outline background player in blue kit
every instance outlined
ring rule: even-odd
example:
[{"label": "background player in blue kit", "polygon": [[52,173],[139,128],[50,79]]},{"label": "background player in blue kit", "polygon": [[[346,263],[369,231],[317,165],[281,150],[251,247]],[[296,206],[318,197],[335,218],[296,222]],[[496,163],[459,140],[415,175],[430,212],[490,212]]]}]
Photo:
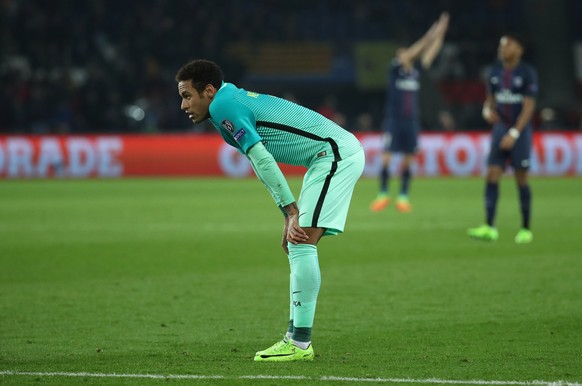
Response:
[{"label": "background player in blue kit", "polygon": [[402,48],[397,51],[396,57],[392,62],[389,76],[388,95],[385,124],[386,128],[382,166],[380,174],[380,192],[369,208],[376,212],[381,211],[390,204],[389,187],[391,158],[393,153],[403,153],[401,171],[401,188],[396,203],[397,209],[402,212],[410,212],[412,208],[408,196],[409,188],[412,175],[411,166],[415,158],[418,144],[417,139],[420,128],[419,106],[420,72],[430,67],[442,47],[445,34],[448,28],[449,16],[444,12],[423,37],[407,48]]},{"label": "background player in blue kit", "polygon": [[514,171],[520,202],[522,225],[515,238],[515,243],[530,243],[533,239],[533,234],[530,229],[531,199],[532,194],[528,181],[528,172],[532,142],[532,132],[531,121],[535,108],[535,100],[538,90],[537,74],[534,68],[521,60],[524,49],[522,40],[518,36],[507,34],[500,39],[498,50],[499,61],[494,64],[488,77],[488,93],[483,110],[483,117],[493,125],[485,188],[485,203],[486,223],[480,227],[468,229],[468,236],[484,240],[495,241],[499,236],[494,224],[499,191],[499,181],[507,164],[511,165]]},{"label": "background player in blue kit", "polygon": [[[343,231],[354,186],[363,172],[365,161],[363,149],[356,137],[330,120],[311,110],[286,100],[272,96],[244,90],[224,81],[222,71],[215,63],[204,60],[195,60],[183,66],[177,73],[178,91],[182,99],[181,108],[195,123],[209,119],[227,143],[236,148],[249,159],[256,174],[264,184],[283,213],[284,223],[282,246],[288,257],[291,271],[290,280],[290,315],[289,326],[284,339],[265,350],[256,353],[254,361],[286,361],[313,360],[314,352],[311,343],[311,333],[321,278],[318,260],[317,243],[323,235],[337,235]],[[307,167],[298,201],[295,199],[279,167],[276,162]]]}]

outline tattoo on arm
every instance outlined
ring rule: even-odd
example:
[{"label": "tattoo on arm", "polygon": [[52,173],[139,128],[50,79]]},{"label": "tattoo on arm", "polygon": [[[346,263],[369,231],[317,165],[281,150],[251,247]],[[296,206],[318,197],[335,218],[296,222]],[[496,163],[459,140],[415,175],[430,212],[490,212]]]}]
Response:
[{"label": "tattoo on arm", "polygon": [[299,211],[296,202],[294,202],[290,204],[285,206],[282,208],[285,216],[287,217],[287,216],[291,215],[298,214]]}]

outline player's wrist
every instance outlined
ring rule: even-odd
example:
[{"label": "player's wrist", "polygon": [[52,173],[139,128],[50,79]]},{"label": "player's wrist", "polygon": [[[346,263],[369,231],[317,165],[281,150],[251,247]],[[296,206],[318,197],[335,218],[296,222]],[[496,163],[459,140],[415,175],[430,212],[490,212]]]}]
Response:
[{"label": "player's wrist", "polygon": [[509,136],[516,140],[518,139],[520,135],[520,131],[514,127],[513,127],[509,129],[507,133]]},{"label": "player's wrist", "polygon": [[284,206],[278,205],[278,207],[282,213],[285,218],[289,217],[288,216],[288,215],[284,208],[282,207]]},{"label": "player's wrist", "polygon": [[284,214],[285,217],[296,216],[299,214],[298,206],[297,206],[296,202],[292,202],[292,203],[282,206],[281,209]]}]

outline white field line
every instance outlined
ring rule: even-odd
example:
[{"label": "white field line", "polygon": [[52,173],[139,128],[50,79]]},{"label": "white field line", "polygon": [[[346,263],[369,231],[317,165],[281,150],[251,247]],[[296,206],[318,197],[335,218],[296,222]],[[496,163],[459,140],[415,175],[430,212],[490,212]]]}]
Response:
[{"label": "white field line", "polygon": [[365,378],[349,377],[327,376],[316,377],[304,376],[284,376],[262,375],[227,376],[219,375],[199,375],[183,374],[185,375],[171,374],[166,375],[160,374],[129,374],[107,373],[69,372],[30,372],[5,370],[0,372],[0,376],[12,376],[67,377],[102,378],[123,378],[146,379],[190,379],[194,380],[211,379],[233,380],[238,379],[242,380],[246,379],[287,380],[300,380],[336,382],[340,381],[347,382],[393,383],[439,384],[456,385],[504,385],[527,386],[531,385],[535,386],[539,385],[552,386],[582,386],[581,383],[562,381],[514,381],[492,380],[451,380],[431,378],[425,379],[395,378]]}]

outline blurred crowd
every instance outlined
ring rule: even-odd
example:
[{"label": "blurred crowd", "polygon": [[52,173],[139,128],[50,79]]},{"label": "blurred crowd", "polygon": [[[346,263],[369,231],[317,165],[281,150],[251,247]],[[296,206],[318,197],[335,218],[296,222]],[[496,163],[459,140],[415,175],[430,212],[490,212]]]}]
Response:
[{"label": "blurred crowd", "polygon": [[[288,2],[261,0],[207,0],[177,1],[161,0],[123,1],[105,0],[0,0],[0,133],[17,133],[171,132],[208,129],[204,126],[194,127],[180,111],[174,78],[176,69],[192,58],[207,58],[219,63],[230,81],[249,88],[245,63],[227,52],[227,45],[235,40],[257,45],[261,42],[324,41],[332,44],[337,54],[348,55],[356,41],[387,40],[409,43],[418,38],[442,10],[449,10],[453,19],[441,57],[427,75],[437,87],[441,100],[434,120],[428,125],[435,129],[483,129],[486,124],[480,120],[480,106],[484,90],[481,79],[484,68],[494,60],[498,37],[509,28],[522,24],[521,0],[487,0],[476,2],[445,0],[394,1],[390,0],[299,0]],[[360,92],[361,105],[342,102],[342,95],[354,95],[349,87],[336,92],[321,89],[315,94],[290,87],[283,95],[328,114],[353,130],[379,130],[385,92]],[[376,106],[367,110],[361,106]]]}]

